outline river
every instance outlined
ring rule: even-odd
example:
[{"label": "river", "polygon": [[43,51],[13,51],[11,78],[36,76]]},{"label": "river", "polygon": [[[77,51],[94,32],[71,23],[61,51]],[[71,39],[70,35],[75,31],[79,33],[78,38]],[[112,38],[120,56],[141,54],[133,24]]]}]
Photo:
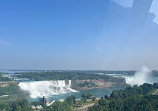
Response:
[{"label": "river", "polygon": [[[39,97],[45,96],[48,97],[50,101],[62,99],[64,99],[69,96],[72,95],[73,95],[78,99],[80,99],[81,95],[87,93],[91,93],[93,96],[98,97],[104,97],[105,95],[109,95],[111,94],[113,90],[123,89],[126,87],[114,87],[98,89],[92,89],[79,91],[75,91],[72,89],[71,88],[71,83],[70,83],[66,85],[64,82],[64,80],[52,81],[31,81],[26,78],[19,79],[18,77],[17,81],[19,81],[19,85],[21,88],[22,89],[26,90],[30,92],[30,96],[29,101],[36,101],[40,98]],[[141,72],[137,72],[135,75],[131,75],[113,74],[107,74],[110,76],[119,77],[123,77],[126,79],[126,83],[133,85],[135,84],[140,85],[144,83],[151,83],[158,82],[158,78],[156,77],[154,77],[154,78],[149,75],[148,72],[144,71],[139,71]],[[6,73],[13,74],[16,72],[14,71],[9,71],[5,70]],[[0,71],[0,72],[4,72],[5,71]],[[27,71],[22,71],[25,72]]]}]

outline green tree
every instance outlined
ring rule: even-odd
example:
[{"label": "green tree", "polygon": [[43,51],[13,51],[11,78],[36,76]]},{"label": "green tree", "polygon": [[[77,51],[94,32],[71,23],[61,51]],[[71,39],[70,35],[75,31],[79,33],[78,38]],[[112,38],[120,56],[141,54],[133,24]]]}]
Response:
[{"label": "green tree", "polygon": [[28,100],[24,99],[19,99],[21,100],[12,101],[10,104],[10,108],[11,106],[12,111],[32,111],[31,106],[30,108]]},{"label": "green tree", "polygon": [[66,102],[71,106],[74,104],[76,104],[76,97],[73,95],[69,96],[65,99],[65,103]]},{"label": "green tree", "polygon": [[9,105],[0,101],[0,111],[10,111],[10,109]]},{"label": "green tree", "polygon": [[50,106],[50,111],[72,111],[72,109],[70,105],[68,103],[64,102],[56,101],[57,102],[53,103],[54,104]]}]

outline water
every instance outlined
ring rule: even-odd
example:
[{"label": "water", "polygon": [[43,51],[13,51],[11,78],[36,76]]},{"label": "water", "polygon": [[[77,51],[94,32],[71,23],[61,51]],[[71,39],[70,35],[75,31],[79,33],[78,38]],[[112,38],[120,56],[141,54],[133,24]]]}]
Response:
[{"label": "water", "polygon": [[11,74],[25,72],[43,72],[45,70],[12,70],[4,69],[0,69],[0,72],[5,73]]},{"label": "water", "polygon": [[[81,95],[87,93],[91,93],[93,96],[98,97],[104,97],[105,95],[109,95],[111,94],[113,90],[123,89],[126,87],[114,87],[98,89],[92,89],[80,91],[77,92],[70,88],[71,86],[71,81],[70,81],[67,83],[66,84],[64,80],[62,81],[56,81],[52,82],[48,81],[30,81],[29,79],[25,78],[17,78],[17,81],[19,81],[19,85],[21,88],[21,89],[29,91],[31,95],[30,96],[29,101],[38,101],[40,97],[44,96],[48,97],[50,101],[62,99],[64,99],[69,96],[72,95],[73,95],[78,99],[80,99]],[[158,77],[152,77],[149,73],[150,71],[142,69],[142,70],[137,72],[135,75],[117,74],[107,74],[107,75],[115,77],[121,77],[125,78],[126,82],[127,83],[132,85],[137,84],[137,85],[141,85],[144,83],[153,83],[158,82]],[[6,72],[10,74],[14,74],[15,72],[16,71],[12,71],[2,70],[4,71],[0,71],[1,72]],[[20,70],[19,72],[21,72]],[[25,72],[24,70],[23,72]]]},{"label": "water", "polygon": [[109,76],[120,77],[126,78],[125,79],[127,84],[132,85],[130,86],[137,85],[139,86],[144,84],[145,83],[154,84],[152,83],[157,83],[158,81],[158,77],[152,76],[151,72],[152,74],[152,72],[149,68],[144,66],[145,67],[140,68],[142,69],[138,71],[133,75],[129,75],[117,74],[109,74]]},{"label": "water", "polygon": [[46,96],[58,95],[70,92],[77,92],[69,87],[71,87],[71,80],[67,81],[63,80],[57,80],[55,81],[39,81],[25,82],[21,82],[19,83],[19,87],[23,90],[28,91],[30,93],[30,97],[33,98],[41,97]]},{"label": "water", "polygon": [[[44,94],[40,96],[46,96],[48,97],[50,101],[62,99],[68,98],[66,97],[73,95],[78,99],[80,99],[81,95],[87,93],[91,93],[93,96],[98,97],[104,97],[105,95],[109,95],[111,94],[113,90],[123,89],[126,87],[112,87],[108,88],[96,89],[92,89],[79,91],[77,92],[71,89],[70,87],[71,85],[69,81],[69,87],[66,87],[65,82],[64,84],[62,80],[62,85],[61,82],[59,86],[58,87],[57,83],[53,83],[53,85],[57,87],[58,91],[50,90],[48,87],[51,85],[43,85],[46,83],[40,84],[43,86],[38,85],[34,88],[34,87],[28,84],[28,89],[33,91],[36,90],[35,92],[38,91],[40,91],[38,88],[43,88],[43,90],[47,89],[45,90],[47,91],[41,91],[42,92],[46,93],[46,92],[49,94]],[[121,75],[117,75],[117,77],[123,77],[125,78],[127,83],[128,83],[128,81],[133,79],[134,75],[123,75],[119,74]],[[148,81],[149,84],[149,82],[152,83],[158,82],[158,77],[151,77],[147,79],[151,81]],[[32,101],[38,101],[39,99],[40,98],[36,96],[36,99],[35,96],[32,96],[33,98],[30,97],[29,99],[30,103]],[[20,84],[23,83],[27,83],[25,82],[20,82]],[[116,78],[116,75],[109,75],[111,76],[115,76]],[[147,81],[143,81],[146,83]],[[30,83],[29,80],[28,82]],[[43,82],[42,80],[41,82]],[[132,84],[134,84],[133,82]],[[34,89],[32,89],[33,87]],[[62,88],[59,88],[60,87]],[[64,89],[65,88],[67,89]],[[62,91],[63,90],[65,91]],[[57,93],[54,93],[55,92]]]},{"label": "water", "polygon": [[[68,97],[69,96],[73,95],[77,98],[75,99],[80,99],[82,95],[82,94],[91,93],[93,96],[97,97],[101,98],[99,97],[104,97],[106,95],[110,95],[111,94],[113,90],[123,89],[126,87],[119,87],[121,88],[116,87],[112,87],[110,88],[96,89],[82,90],[83,91],[74,92],[70,92],[62,94],[57,95],[53,95],[49,96],[48,97],[50,101],[62,99],[62,100]],[[30,103],[32,101],[37,101],[40,99],[38,98],[29,98]]]},{"label": "water", "polygon": [[67,81],[67,82],[64,80],[59,80],[55,81],[36,81],[28,82],[30,81],[26,82],[20,82],[19,85],[21,89],[29,92],[30,94],[29,102],[30,101],[35,101],[44,96],[49,98],[50,101],[62,99],[64,99],[69,96],[72,95],[73,95],[78,99],[80,98],[82,94],[89,93],[91,93],[93,96],[98,97],[104,97],[106,95],[110,95],[113,90],[124,89],[124,87],[119,87],[121,88],[115,87],[109,88],[97,89],[93,89],[78,91],[76,91],[70,88],[71,86],[71,80]]}]

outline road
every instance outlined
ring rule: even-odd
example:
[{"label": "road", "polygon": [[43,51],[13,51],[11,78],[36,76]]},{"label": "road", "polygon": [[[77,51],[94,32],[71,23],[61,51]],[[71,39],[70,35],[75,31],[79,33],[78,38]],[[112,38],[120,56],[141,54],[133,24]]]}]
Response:
[{"label": "road", "polygon": [[158,95],[158,89],[152,94],[154,95]]},{"label": "road", "polygon": [[90,107],[94,105],[96,103],[90,103],[92,104],[85,105],[82,107],[74,109],[74,111],[83,111],[81,110],[87,111],[88,109],[88,107]]}]

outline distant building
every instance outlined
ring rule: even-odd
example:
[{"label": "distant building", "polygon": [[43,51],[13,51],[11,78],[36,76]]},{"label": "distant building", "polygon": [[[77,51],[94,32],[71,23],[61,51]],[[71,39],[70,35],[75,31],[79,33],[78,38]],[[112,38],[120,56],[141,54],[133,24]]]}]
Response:
[{"label": "distant building", "polygon": [[48,98],[44,97],[43,98],[39,98],[39,104],[42,105],[48,105],[49,103],[49,102]]},{"label": "distant building", "polygon": [[39,111],[44,108],[40,105],[38,106],[31,105],[33,106],[31,106],[33,110],[34,109],[35,111]]}]

